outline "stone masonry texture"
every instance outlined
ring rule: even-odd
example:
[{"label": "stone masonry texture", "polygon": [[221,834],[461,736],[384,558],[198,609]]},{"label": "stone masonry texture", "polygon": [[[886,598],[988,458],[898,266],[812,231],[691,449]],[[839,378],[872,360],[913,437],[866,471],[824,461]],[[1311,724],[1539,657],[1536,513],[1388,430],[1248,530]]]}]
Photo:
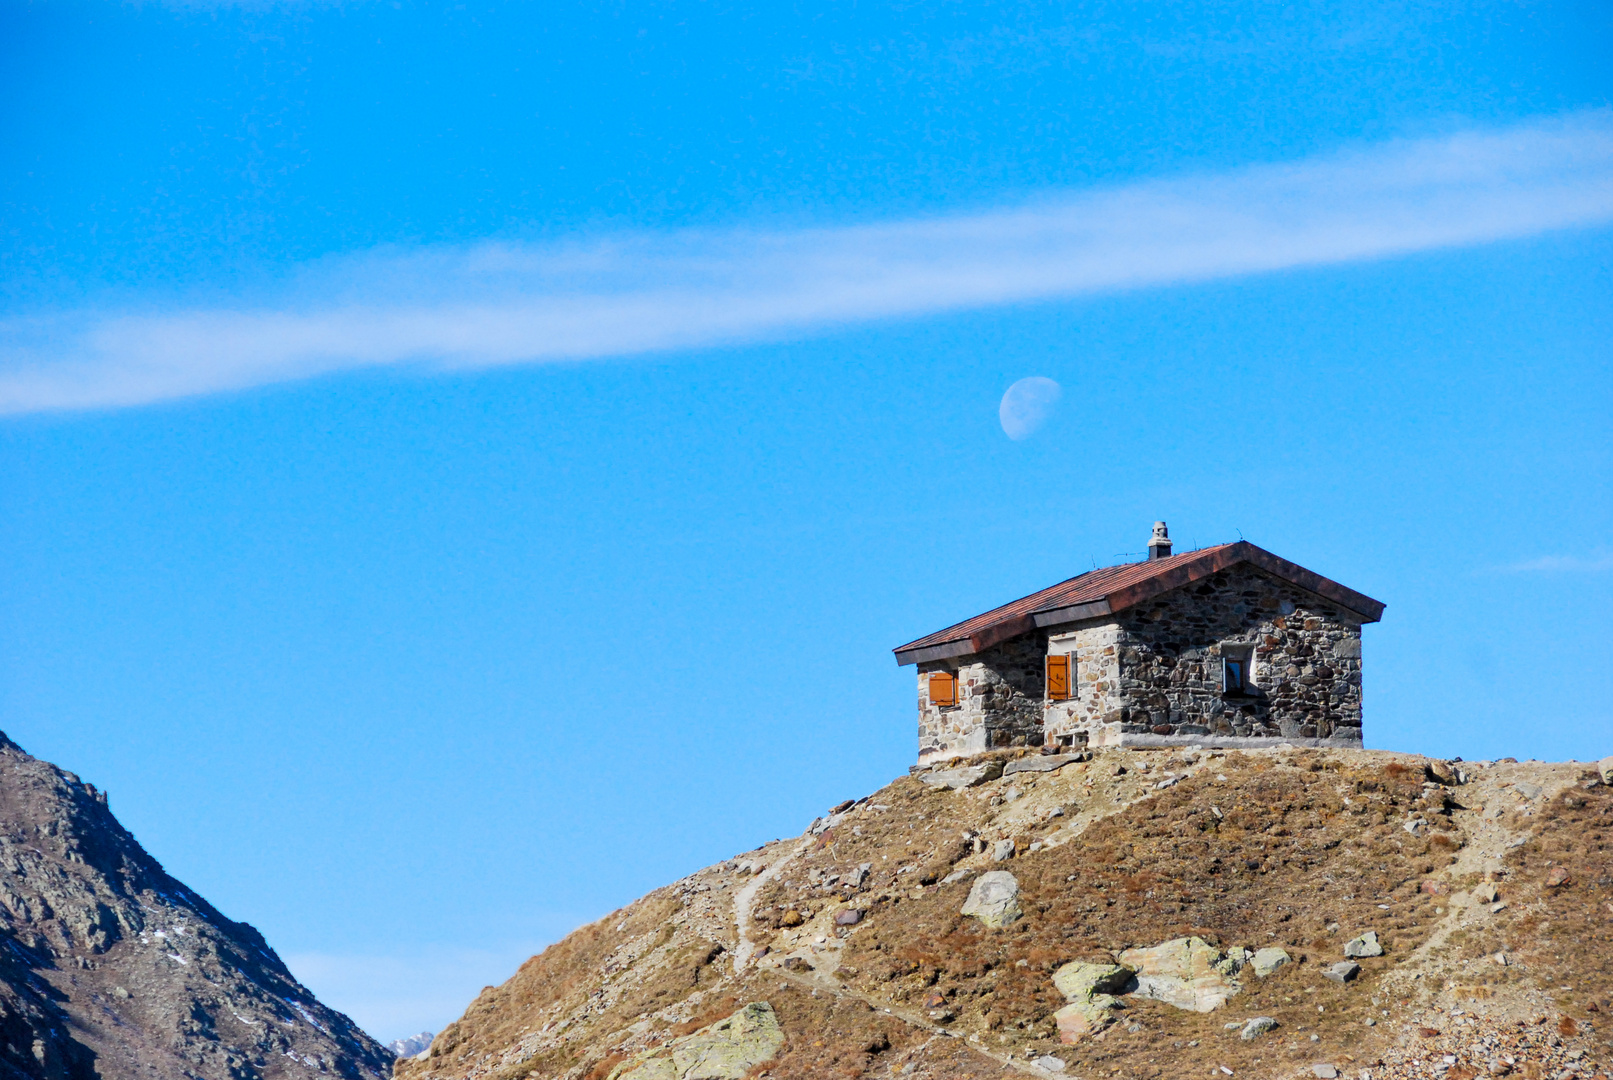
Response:
[{"label": "stone masonry texture", "polygon": [[[1242,563],[1111,616],[1034,631],[957,660],[919,664],[919,731],[921,760],[1044,742],[1114,745],[1138,736],[1315,739],[1358,745],[1361,739],[1361,629],[1358,617],[1335,604]],[[1045,658],[1050,652],[1072,655],[1074,699],[1057,702],[1045,700]],[[1234,650],[1251,656],[1252,690],[1247,694],[1224,693],[1223,660]],[[928,699],[929,672],[955,671],[960,681],[960,703],[954,707],[935,707]]]},{"label": "stone masonry texture", "polygon": [[[1042,744],[1046,635],[1030,634],[993,646],[955,666],[942,661],[919,664],[920,754],[949,756],[994,748]],[[959,705],[952,707],[937,707],[929,701],[929,673],[954,670],[959,680]]]}]

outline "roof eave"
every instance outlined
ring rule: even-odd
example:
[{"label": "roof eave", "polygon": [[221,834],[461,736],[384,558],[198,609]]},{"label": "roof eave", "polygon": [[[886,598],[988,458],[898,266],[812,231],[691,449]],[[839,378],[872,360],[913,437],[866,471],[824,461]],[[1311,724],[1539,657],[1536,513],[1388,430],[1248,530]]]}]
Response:
[{"label": "roof eave", "polygon": [[1007,619],[987,627],[968,637],[916,649],[900,648],[894,651],[899,666],[932,660],[949,658],[977,653],[996,644],[1024,634],[1036,628],[1034,617],[1029,614]]}]

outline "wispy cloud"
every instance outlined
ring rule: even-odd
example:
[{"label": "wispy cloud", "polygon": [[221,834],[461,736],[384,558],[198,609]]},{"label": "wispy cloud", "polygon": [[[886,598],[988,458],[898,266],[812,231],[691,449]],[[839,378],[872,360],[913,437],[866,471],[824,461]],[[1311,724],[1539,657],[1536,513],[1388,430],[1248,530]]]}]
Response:
[{"label": "wispy cloud", "polygon": [[1605,551],[1594,554],[1580,555],[1549,555],[1509,565],[1501,568],[1507,572],[1522,573],[1560,573],[1564,572],[1591,573],[1613,571],[1613,551]]},{"label": "wispy cloud", "polygon": [[0,324],[0,413],[124,406],[296,379],[344,369],[401,364],[467,367],[594,358],[776,338],[861,321],[1205,280],[1482,243],[1613,221],[1613,113],[1601,110],[1511,127],[1384,144],[1310,160],[1073,193],[989,211],[840,228],[703,231],[627,235],[566,245],[485,244],[466,248],[377,251],[307,268],[277,294],[204,309],[112,313],[86,310]]}]

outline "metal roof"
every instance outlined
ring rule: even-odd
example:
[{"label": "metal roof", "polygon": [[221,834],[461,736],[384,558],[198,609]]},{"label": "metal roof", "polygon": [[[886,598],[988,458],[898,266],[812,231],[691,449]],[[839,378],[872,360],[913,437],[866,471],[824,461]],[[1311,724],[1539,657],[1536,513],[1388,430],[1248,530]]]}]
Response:
[{"label": "metal roof", "polygon": [[1123,564],[1090,571],[894,649],[899,665],[971,654],[1036,628],[1111,614],[1245,561],[1276,577],[1330,600],[1361,617],[1361,622],[1376,622],[1386,605],[1242,540],[1150,561]]}]

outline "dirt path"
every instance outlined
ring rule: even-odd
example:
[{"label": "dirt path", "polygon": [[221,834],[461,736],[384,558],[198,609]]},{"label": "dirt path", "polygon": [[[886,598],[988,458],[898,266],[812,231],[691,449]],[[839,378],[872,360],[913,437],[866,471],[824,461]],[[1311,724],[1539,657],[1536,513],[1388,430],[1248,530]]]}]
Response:
[{"label": "dirt path", "polygon": [[814,838],[809,834],[802,838],[788,854],[777,860],[756,875],[736,893],[733,903],[737,945],[734,955],[734,971],[736,975],[742,974],[749,965],[755,950],[750,934],[754,901],[761,888],[776,877],[797,858],[808,850]]},{"label": "dirt path", "polygon": [[[1435,875],[1453,883],[1501,867],[1507,851],[1534,834],[1529,825],[1513,831],[1503,821],[1504,806],[1517,804],[1518,796],[1510,791],[1519,782],[1539,781],[1541,794],[1525,801],[1532,813],[1575,785],[1575,778],[1526,765],[1518,767],[1493,766],[1475,771],[1468,783],[1451,789],[1452,795],[1464,808],[1456,819],[1465,840],[1454,864]],[[1454,888],[1444,903],[1445,915],[1421,945],[1410,955],[1406,968],[1425,974],[1442,970],[1434,958],[1447,947],[1453,934],[1492,917],[1486,906],[1467,891]],[[1385,984],[1403,988],[1411,977],[1397,970]],[[1503,900],[1510,891],[1510,886],[1502,884]],[[1482,806],[1484,811],[1475,813],[1473,807]]]},{"label": "dirt path", "polygon": [[858,1000],[876,1011],[889,1015],[909,1025],[929,1032],[935,1037],[958,1039],[971,1051],[997,1062],[1005,1067],[1039,1077],[1048,1077],[1054,1074],[1029,1062],[990,1050],[963,1036],[959,1036],[932,1022],[922,1015],[847,987],[824,976],[815,977],[788,971],[782,968],[775,968],[768,973],[808,990],[828,992],[838,998]]}]

